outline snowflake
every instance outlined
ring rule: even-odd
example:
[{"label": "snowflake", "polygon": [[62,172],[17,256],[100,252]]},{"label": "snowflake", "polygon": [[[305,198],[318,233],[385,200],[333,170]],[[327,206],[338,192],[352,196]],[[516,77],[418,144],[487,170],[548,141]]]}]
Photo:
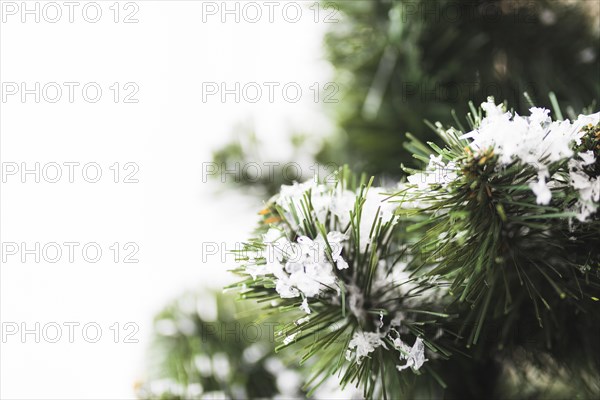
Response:
[{"label": "snowflake", "polygon": [[538,182],[533,182],[529,183],[529,186],[532,190],[536,196],[536,200],[537,204],[541,204],[545,205],[549,204],[552,196],[550,189],[547,185],[546,180],[548,174],[546,170],[543,170],[538,173]]},{"label": "snowflake", "polygon": [[308,314],[312,313],[311,312],[310,308],[309,308],[307,299],[305,297],[300,307],[300,309]]},{"label": "snowflake", "polygon": [[398,338],[394,339],[394,347],[400,351],[400,360],[406,360],[406,364],[397,366],[397,370],[401,371],[410,367],[414,370],[419,370],[426,361],[429,361],[425,357],[424,351],[425,349],[424,343],[422,339],[418,337],[412,347],[412,348],[407,345]]},{"label": "snowflake", "polygon": [[374,351],[378,346],[385,346],[380,334],[376,332],[364,332],[355,332],[349,343],[349,349],[346,353],[346,359],[350,362],[354,358],[358,364],[361,364],[364,357],[368,357],[368,354]]}]

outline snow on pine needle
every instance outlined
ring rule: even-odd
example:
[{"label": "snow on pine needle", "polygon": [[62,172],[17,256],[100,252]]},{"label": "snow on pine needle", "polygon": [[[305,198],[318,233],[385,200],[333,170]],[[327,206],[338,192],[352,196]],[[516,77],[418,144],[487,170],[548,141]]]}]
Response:
[{"label": "snow on pine needle", "polygon": [[[456,309],[465,321],[459,333],[465,337],[468,345],[476,344],[488,326],[486,322],[502,315],[520,315],[531,310],[539,326],[544,328],[548,337],[558,331],[543,321],[551,317],[551,310],[566,303],[594,312],[596,299],[600,297],[599,264],[600,219],[598,213],[600,190],[600,113],[579,116],[571,120],[553,120],[548,109],[532,107],[528,116],[520,116],[490,99],[466,117],[471,129],[466,131],[457,120],[458,128],[445,128],[439,123],[432,126],[445,142],[444,148],[431,143],[427,146],[413,137],[407,146],[426,166],[421,170],[405,169],[409,174],[406,182],[400,184],[396,197],[402,219],[415,222],[415,229],[423,233],[421,238],[414,246],[413,251],[424,256],[420,261],[411,263],[409,270],[419,271],[429,268],[426,274],[438,275],[452,283],[448,291],[454,297]],[[499,347],[509,341],[510,324],[518,319],[506,317],[505,328],[498,342]]]},{"label": "snow on pine needle", "polygon": [[[398,240],[399,223],[396,213],[397,204],[389,201],[389,190],[372,186],[373,179],[367,182],[364,176],[359,180],[343,167],[334,180],[323,182],[313,180],[282,187],[280,193],[272,198],[261,213],[262,220],[254,239],[249,241],[238,255],[240,265],[233,271],[245,279],[237,285],[242,297],[267,304],[264,311],[281,321],[277,338],[281,347],[296,346],[303,362],[313,363],[314,378],[307,385],[313,388],[318,387],[319,379],[338,372],[342,387],[351,382],[362,388],[367,398],[384,389],[383,380],[393,385],[401,384],[397,376],[404,368],[419,374],[429,358],[446,357],[449,353],[434,342],[441,336],[438,321],[447,317],[441,310],[436,294],[440,288],[437,283],[410,276],[404,269],[407,263],[403,256],[405,250]],[[426,358],[426,353],[437,354]]]},{"label": "snow on pine needle", "polygon": [[579,193],[579,202],[574,208],[580,221],[584,221],[597,210],[600,199],[600,179],[581,173],[582,166],[594,164],[598,156],[593,149],[576,153],[576,147],[582,144],[582,140],[586,134],[585,128],[597,126],[600,121],[600,112],[592,115],[581,115],[572,122],[568,120],[553,121],[549,115],[550,111],[544,108],[532,107],[528,117],[505,111],[504,105],[496,105],[491,99],[481,106],[486,114],[477,128],[460,137],[473,140],[469,143],[469,148],[476,153],[484,153],[491,148],[498,157],[498,164],[503,167],[517,161],[536,170],[538,175],[537,181],[529,182],[529,186],[536,196],[536,203],[546,205],[550,203],[552,196],[551,188],[557,188],[563,185],[562,176],[551,174],[552,166],[567,160],[570,172],[569,185]]}]

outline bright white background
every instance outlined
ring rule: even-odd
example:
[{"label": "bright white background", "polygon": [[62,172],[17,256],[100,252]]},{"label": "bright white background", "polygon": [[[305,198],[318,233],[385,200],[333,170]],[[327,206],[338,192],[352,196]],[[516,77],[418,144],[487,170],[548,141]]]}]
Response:
[{"label": "bright white background", "polygon": [[[56,343],[36,342],[35,335],[3,335],[0,345],[0,398],[114,399],[132,398],[134,383],[144,377],[144,354],[147,349],[153,315],[178,294],[204,286],[217,288],[231,280],[226,271],[233,259],[230,255],[224,264],[216,255],[202,263],[202,242],[233,243],[243,240],[253,228],[262,199],[239,191],[230,191],[220,181],[203,182],[202,163],[211,161],[211,151],[226,142],[239,122],[253,122],[264,141],[264,161],[283,161],[292,155],[286,141],[290,131],[310,132],[319,137],[331,130],[319,101],[315,103],[309,87],[316,82],[322,86],[330,79],[330,68],[322,59],[322,36],[327,27],[321,14],[317,23],[307,1],[299,22],[291,23],[283,19],[280,3],[270,24],[266,6],[259,2],[263,15],[258,23],[249,23],[230,14],[224,24],[217,15],[204,15],[202,1],[147,1],[132,1],[139,9],[134,16],[140,22],[127,24],[121,20],[136,8],[120,2],[119,23],[114,23],[113,1],[97,1],[103,11],[99,23],[88,23],[82,16],[83,0],[74,11],[74,23],[68,22],[68,8],[58,2],[64,14],[58,23],[47,23],[42,13],[38,24],[33,14],[21,22],[21,1],[14,3],[19,9],[15,16],[2,0],[2,24],[0,28],[0,81],[34,86],[35,82],[78,82],[73,103],[69,102],[66,86],[57,104],[27,94],[24,103],[18,94],[6,97],[0,105],[1,159],[5,173],[9,165],[78,162],[73,183],[69,183],[65,166],[59,183],[35,182],[32,174],[22,183],[20,174],[6,176],[1,186],[1,241],[43,245],[50,242],[79,242],[72,264],[65,252],[56,264],[42,258],[38,264],[30,254],[23,263],[20,254],[6,254],[0,269],[0,317],[5,328],[10,321],[33,329],[35,324],[78,322],[73,343],[69,343],[67,328],[63,326],[61,339]],[[304,89],[299,103],[286,102],[277,88],[274,103],[262,100],[254,104],[228,96],[224,104],[217,95],[202,102],[202,82],[229,83],[296,82]],[[116,162],[138,164],[137,183],[113,183],[114,172],[108,168]],[[127,104],[113,100],[113,82],[138,84],[137,103]],[[137,243],[139,263],[123,263],[124,250],[115,264],[111,244]],[[100,262],[92,263],[84,261],[80,246],[91,241],[99,244],[103,252]],[[90,184],[83,179],[81,165],[94,161],[102,167],[101,181]],[[97,82],[104,91],[98,103],[84,101],[81,87],[88,82]],[[98,323],[103,331],[98,343],[86,343],[80,328],[88,322]],[[123,343],[123,325],[129,321],[139,325],[138,343]],[[114,343],[110,328],[117,321],[122,329],[119,343]],[[27,2],[29,9],[41,8],[48,2]],[[47,8],[49,19],[56,11]]]}]

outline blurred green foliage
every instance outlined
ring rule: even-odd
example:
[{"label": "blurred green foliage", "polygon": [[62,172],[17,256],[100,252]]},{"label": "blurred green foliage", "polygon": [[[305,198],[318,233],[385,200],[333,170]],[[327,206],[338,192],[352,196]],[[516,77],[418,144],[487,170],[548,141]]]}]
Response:
[{"label": "blurred green foliage", "polygon": [[403,147],[406,132],[410,132],[424,141],[435,139],[433,133],[424,128],[423,119],[451,124],[453,109],[458,116],[467,115],[469,100],[478,105],[491,95],[500,101],[505,100],[521,115],[531,106],[523,95],[526,91],[537,106],[550,106],[548,96],[551,91],[555,93],[561,108],[579,111],[600,96],[600,44],[598,18],[600,2],[594,0],[575,2],[556,0],[375,0],[371,1],[344,1],[335,3],[343,14],[339,24],[333,24],[325,39],[329,57],[337,72],[336,79],[346,91],[336,110],[340,132],[317,154],[320,161],[350,162],[359,170],[369,173],[400,175],[400,163],[411,163],[411,156]]},{"label": "blurred green foliage", "polygon": [[[424,120],[439,121],[445,125],[456,122],[453,114],[463,116],[467,114],[470,100],[477,106],[491,95],[499,101],[505,100],[522,115],[531,105],[523,95],[525,91],[536,106],[550,106],[549,93],[554,92],[561,108],[572,114],[577,113],[600,97],[600,2],[596,0],[569,1],[565,0],[354,0],[323,2],[323,7],[336,10],[337,23],[331,23],[325,41],[328,58],[335,68],[335,81],[341,89],[339,102],[331,107],[338,129],[323,145],[315,156],[318,163],[350,164],[353,170],[395,178],[402,175],[401,164],[415,165],[415,161],[404,147],[407,131],[424,141],[437,141],[435,134],[424,125]],[[242,141],[236,140],[213,154],[218,163],[262,161],[255,147],[243,145]],[[240,184],[264,187],[273,194],[284,181],[251,182],[241,178]]]},{"label": "blurred green foliage", "polygon": [[302,395],[300,372],[289,370],[284,364],[282,355],[275,355],[273,351],[275,323],[267,321],[257,322],[250,311],[247,302],[238,302],[231,295],[208,291],[195,293],[187,293],[167,307],[155,317],[153,340],[149,354],[147,379],[138,386],[137,393],[140,399],[182,399],[227,398],[244,399],[251,398],[296,397]]}]

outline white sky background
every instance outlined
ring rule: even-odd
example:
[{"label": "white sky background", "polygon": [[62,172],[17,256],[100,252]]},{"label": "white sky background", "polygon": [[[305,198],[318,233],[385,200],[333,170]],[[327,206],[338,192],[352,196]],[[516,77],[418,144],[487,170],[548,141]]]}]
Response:
[{"label": "white sky background", "polygon": [[[22,23],[20,10],[13,16],[2,0],[3,21],[0,30],[0,79],[6,96],[6,82],[26,82],[31,89],[35,82],[78,82],[73,103],[68,102],[68,88],[64,85],[62,98],[52,105],[43,96],[38,104],[30,94],[23,103],[19,93],[1,100],[1,159],[5,173],[10,163],[22,164],[78,162],[72,184],[68,182],[66,165],[59,183],[35,182],[32,174],[22,184],[20,174],[5,177],[1,192],[1,242],[27,243],[30,248],[52,242],[98,243],[104,252],[97,264],[84,261],[80,246],[75,249],[75,262],[69,263],[64,245],[62,258],[54,264],[41,259],[37,264],[31,254],[23,263],[18,255],[7,255],[0,269],[1,323],[26,323],[31,330],[35,324],[78,322],[72,344],[66,326],[58,343],[37,342],[31,333],[23,344],[20,335],[3,335],[0,351],[0,398],[120,399],[133,397],[133,382],[143,377],[143,361],[153,316],[164,304],[185,291],[203,286],[219,287],[230,280],[226,266],[214,255],[207,264],[202,262],[202,242],[233,243],[244,240],[256,222],[262,199],[224,190],[221,182],[202,183],[202,162],[209,162],[211,150],[227,141],[234,126],[241,121],[253,121],[266,142],[264,161],[281,161],[290,156],[286,133],[292,128],[321,135],[330,130],[320,103],[315,103],[309,87],[316,82],[322,87],[330,78],[330,68],[322,57],[322,35],[326,28],[323,12],[315,24],[313,11],[305,7],[298,23],[285,22],[280,7],[275,9],[274,23],[269,23],[267,7],[260,3],[264,15],[258,23],[235,22],[232,15],[222,24],[219,14],[203,18],[202,1],[136,1],[138,23],[126,24],[121,20],[135,8],[120,6],[119,23],[114,23],[113,1],[97,1],[103,13],[99,23],[87,23],[82,16],[83,0],[74,11],[74,23],[68,23],[68,8],[63,6],[59,23],[35,22],[32,14]],[[274,103],[266,101],[266,88],[259,103],[234,102],[231,95],[224,104],[216,95],[202,102],[202,82],[227,82],[232,88],[234,82],[297,82],[303,90],[301,100],[295,104],[285,101],[276,87]],[[113,183],[112,164],[137,163],[139,183]],[[114,103],[110,87],[115,82],[121,83],[120,101],[128,91],[122,85],[131,81],[138,85],[137,104]],[[121,250],[119,262],[115,264],[111,244],[133,242],[139,245],[138,264],[121,262],[128,251]],[[98,183],[88,183],[82,178],[81,165],[94,161],[102,167],[102,177]],[[87,82],[97,82],[104,91],[97,104],[84,101],[80,88]],[[88,322],[97,322],[104,332],[98,343],[86,343],[80,328]],[[139,325],[138,344],[122,343],[127,321]],[[114,343],[110,326],[121,323],[120,343]]]}]

